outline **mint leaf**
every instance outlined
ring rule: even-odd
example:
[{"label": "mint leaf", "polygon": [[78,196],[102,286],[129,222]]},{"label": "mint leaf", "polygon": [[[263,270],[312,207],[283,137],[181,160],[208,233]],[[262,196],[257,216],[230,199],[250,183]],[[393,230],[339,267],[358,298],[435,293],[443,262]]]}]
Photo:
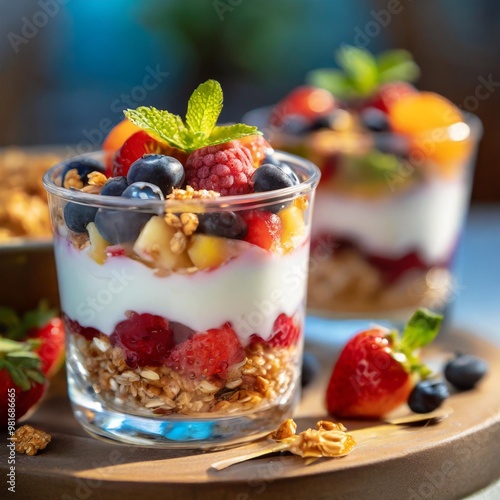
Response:
[{"label": "mint leaf", "polygon": [[345,45],[337,51],[336,56],[337,63],[343,68],[348,79],[361,96],[368,96],[372,94],[378,86],[378,69],[376,61],[372,54],[366,49]]},{"label": "mint leaf", "polygon": [[400,350],[410,356],[415,350],[432,342],[437,335],[443,319],[442,316],[426,309],[421,308],[416,311],[405,326],[403,332],[400,342]]},{"label": "mint leaf", "polygon": [[[128,109],[124,111],[125,116],[133,123],[139,127],[155,139],[159,141],[170,145],[179,149],[184,149],[184,140],[187,133],[181,118],[177,115],[151,107],[141,106],[134,110]],[[180,126],[182,123],[182,129]]]},{"label": "mint leaf", "polygon": [[198,138],[202,135],[208,137],[212,131],[216,124],[222,109],[223,101],[223,94],[219,82],[212,80],[208,80],[197,87],[189,99],[186,117],[186,126],[192,132],[198,134]]},{"label": "mint leaf", "polygon": [[384,52],[377,56],[377,63],[380,83],[384,83],[394,81],[404,81],[411,82],[416,80],[420,74],[420,70],[418,66],[414,61],[410,52],[400,49],[402,50],[393,50]]},{"label": "mint leaf", "polygon": [[306,78],[307,82],[312,85],[326,90],[330,92],[339,99],[348,99],[356,95],[356,91],[352,84],[346,76],[341,70],[324,68],[311,71]]},{"label": "mint leaf", "polygon": [[205,146],[221,144],[232,140],[236,140],[246,136],[255,135],[262,135],[262,134],[257,127],[241,124],[233,124],[235,125],[219,126],[215,127],[206,142]]}]

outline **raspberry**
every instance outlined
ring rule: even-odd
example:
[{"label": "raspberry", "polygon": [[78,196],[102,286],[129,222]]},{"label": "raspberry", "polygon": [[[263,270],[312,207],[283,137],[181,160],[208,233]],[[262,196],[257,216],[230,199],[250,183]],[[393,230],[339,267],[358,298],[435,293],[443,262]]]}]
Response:
[{"label": "raspberry", "polygon": [[244,350],[231,326],[227,323],[218,329],[211,329],[206,332],[196,333],[187,340],[176,346],[166,363],[168,366],[192,379],[200,379],[209,377],[215,375],[219,375],[222,379],[225,375],[227,370],[231,365],[243,361],[245,357]]},{"label": "raspberry", "polygon": [[196,150],[189,156],[185,165],[186,175],[186,182],[196,190],[203,189],[217,191],[223,196],[244,194],[252,192],[253,188],[252,176],[254,169],[250,152],[246,147],[242,147],[236,140],[217,145],[209,146]]},{"label": "raspberry", "polygon": [[289,347],[296,344],[299,341],[301,333],[301,327],[298,323],[295,317],[288,317],[286,314],[282,313],[276,319],[273,326],[273,336],[266,342],[257,334],[252,335],[251,342],[263,342],[273,347]]},{"label": "raspberry", "polygon": [[169,328],[169,324],[167,320],[161,317],[145,313],[143,314],[131,313],[128,319],[117,324],[113,333],[110,338],[113,346],[117,345],[125,350],[126,362],[132,369],[138,366],[157,365],[162,365],[169,355],[174,343],[174,338],[172,333]]}]

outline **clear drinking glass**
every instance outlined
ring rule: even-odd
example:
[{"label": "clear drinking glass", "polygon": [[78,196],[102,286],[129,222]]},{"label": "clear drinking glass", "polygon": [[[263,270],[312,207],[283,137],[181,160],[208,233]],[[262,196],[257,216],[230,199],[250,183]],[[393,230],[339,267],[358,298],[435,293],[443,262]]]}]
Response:
[{"label": "clear drinking glass", "polygon": [[[280,152],[277,158],[289,164],[300,180],[299,184],[283,190],[237,196],[159,200],[135,200],[118,197],[94,195],[60,187],[60,175],[64,164],[55,165],[43,178],[49,197],[62,312],[64,316],[67,336],[67,365],[69,392],[76,419],[92,434],[128,443],[161,447],[204,448],[227,446],[264,435],[293,413],[299,393],[312,203],[320,172],[311,162]],[[269,210],[280,218],[283,230],[278,248],[266,248],[241,240],[212,237],[196,232],[186,238],[176,227],[209,217],[221,217],[233,220],[236,214],[244,218]],[[88,234],[73,234],[65,224],[64,209],[68,203],[80,204],[109,218],[110,224],[140,228],[140,234],[134,240],[112,245],[103,240],[92,223],[87,226]],[[103,157],[98,153],[87,156],[99,160]]]},{"label": "clear drinking glass", "polygon": [[293,136],[269,125],[270,109],[257,109],[245,115],[245,123],[257,124],[274,147],[299,155],[317,164],[322,172],[321,181],[317,189],[311,239],[311,260],[308,290],[308,310],[314,314],[339,319],[373,319],[399,323],[406,320],[416,307],[427,307],[439,311],[452,301],[460,287],[453,273],[453,264],[468,207],[477,145],[482,133],[481,123],[477,117],[467,114],[464,122],[445,128],[435,129],[412,137],[388,132],[366,132],[319,130]]}]

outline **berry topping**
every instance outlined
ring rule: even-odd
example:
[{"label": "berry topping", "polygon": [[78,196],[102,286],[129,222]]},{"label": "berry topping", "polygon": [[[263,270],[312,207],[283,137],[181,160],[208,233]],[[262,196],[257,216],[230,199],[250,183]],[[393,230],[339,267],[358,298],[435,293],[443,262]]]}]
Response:
[{"label": "berry topping", "polygon": [[280,243],[282,232],[282,223],[279,216],[269,211],[264,211],[254,210],[244,215],[243,217],[247,225],[247,232],[243,240],[267,250],[274,250],[280,247]]},{"label": "berry topping", "polygon": [[124,349],[127,366],[134,368],[138,366],[161,365],[165,363],[174,345],[173,335],[169,329],[168,321],[161,317],[145,313],[143,314],[132,312],[127,319],[117,324],[113,333],[110,338],[113,345],[118,346]]},{"label": "berry topping", "polygon": [[141,130],[141,131],[135,133],[126,140],[114,158],[111,174],[113,177],[120,176],[127,176],[130,166],[138,159],[146,154],[161,153],[162,149],[160,143],[151,137],[145,132]]},{"label": "berry topping", "polygon": [[197,230],[198,232],[226,238],[239,239],[244,237],[247,230],[247,226],[243,218],[237,213],[227,211],[229,212],[223,212],[203,214],[198,214],[199,224]]},{"label": "berry topping", "polygon": [[79,334],[86,338],[87,340],[91,341],[95,337],[100,335],[100,332],[96,329],[92,327],[85,327],[80,325],[76,320],[72,320],[71,318],[64,314],[62,316],[66,332],[69,333]]},{"label": "berry topping", "polygon": [[129,185],[123,192],[121,196],[125,198],[139,199],[146,200],[163,200],[164,198],[163,194],[160,188],[156,185],[146,182],[134,182]]},{"label": "berry topping", "polygon": [[108,196],[121,196],[122,194],[128,186],[127,178],[124,176],[120,176],[116,177],[111,177],[104,185],[101,190],[100,194]]},{"label": "berry topping", "polygon": [[[153,213],[132,212],[128,213],[122,210],[118,210],[103,208],[99,208],[95,216],[95,225],[99,233],[106,241],[113,245],[123,243],[131,242],[136,240],[144,226],[153,215]],[[137,182],[128,186],[122,194],[122,197],[138,200],[163,200],[164,198],[160,188],[152,184],[141,182]]]},{"label": "berry topping", "polygon": [[[99,172],[104,173],[105,171],[104,167],[98,162],[90,158],[78,158],[80,159],[71,160],[66,163],[61,173],[61,184],[65,187],[72,187],[79,188],[88,184],[88,175],[93,172]],[[67,178],[67,173],[75,169],[77,176],[83,185],[72,185],[73,179]]]},{"label": "berry topping", "polygon": [[363,126],[367,129],[374,132],[386,132],[390,131],[390,127],[387,115],[382,111],[374,107],[368,107],[360,112],[360,119]]},{"label": "berry topping", "polygon": [[302,86],[295,89],[279,102],[273,110],[271,118],[271,124],[277,126],[281,126],[285,124],[290,116],[298,116],[304,118],[309,123],[321,116],[331,113],[336,108],[336,101],[332,94],[328,91],[321,88],[310,86]]},{"label": "berry topping", "polygon": [[251,156],[248,149],[239,145],[235,140],[218,145],[201,148],[191,153],[186,163],[186,182],[196,190],[206,189],[220,192],[222,196],[251,193],[253,187],[252,176],[254,169]]},{"label": "berry topping", "polygon": [[113,127],[102,144],[102,148],[105,154],[107,171],[111,172],[113,162],[113,158],[116,152],[124,143],[129,137],[141,129],[135,125],[126,118]]},{"label": "berry topping", "polygon": [[478,357],[470,355],[460,354],[446,364],[444,374],[446,379],[455,387],[460,390],[468,390],[473,388],[484,376],[488,370],[488,366],[485,360]]},{"label": "berry topping", "polygon": [[414,86],[406,82],[392,82],[381,85],[377,93],[370,101],[369,105],[374,108],[379,110],[384,113],[388,113],[394,105],[394,104],[407,95],[416,94],[417,92]]},{"label": "berry topping", "polygon": [[181,163],[175,158],[168,156],[152,154],[142,156],[131,165],[127,176],[127,180],[129,184],[141,181],[150,183],[160,187],[162,193],[166,196],[172,192],[172,189],[181,187],[184,181],[184,169]]},{"label": "berry topping", "polygon": [[425,380],[416,384],[409,396],[408,405],[413,412],[418,413],[428,413],[438,408],[449,396],[449,392],[445,383],[441,381],[431,380]]},{"label": "berry topping", "polygon": [[278,159],[275,154],[267,154],[263,160],[263,164],[269,164],[277,166],[287,174],[292,180],[294,185],[299,184],[300,181],[297,175],[293,170],[287,163],[281,162]]},{"label": "berry topping", "polygon": [[70,230],[76,233],[87,233],[87,225],[94,221],[98,208],[91,206],[68,202],[64,208],[64,219],[67,226]]},{"label": "berry topping", "polygon": [[277,166],[270,164],[264,164],[254,172],[253,179],[255,192],[263,192],[287,188],[293,186],[294,183],[291,177],[285,173],[283,169]]},{"label": "berry topping", "polygon": [[275,321],[273,327],[273,332],[271,338],[266,342],[258,335],[254,334],[251,338],[251,342],[263,342],[268,344],[273,347],[289,347],[298,343],[301,335],[302,329],[300,324],[295,317],[289,317],[282,312]]},{"label": "berry topping", "polygon": [[225,324],[221,328],[208,330],[207,332],[196,333],[186,341],[180,344],[173,349],[167,362],[168,366],[184,374],[191,379],[202,379],[217,375],[223,379],[229,367],[244,360],[245,356],[244,350],[239,341],[235,333],[229,324]]}]

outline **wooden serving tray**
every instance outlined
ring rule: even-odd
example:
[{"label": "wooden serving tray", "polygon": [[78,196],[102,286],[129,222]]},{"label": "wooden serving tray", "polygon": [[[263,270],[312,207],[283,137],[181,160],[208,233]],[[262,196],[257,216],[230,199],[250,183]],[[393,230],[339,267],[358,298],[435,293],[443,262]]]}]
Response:
[{"label": "wooden serving tray", "polygon": [[[29,419],[29,423],[52,434],[52,441],[45,451],[34,457],[16,455],[16,494],[23,499],[82,498],[120,500],[143,498],[180,499],[318,499],[350,498],[361,499],[451,499],[462,498],[486,486],[500,477],[500,392],[498,388],[500,377],[500,349],[463,332],[452,331],[444,334],[432,349],[425,350],[425,358],[436,368],[456,350],[480,355],[489,362],[490,372],[477,389],[453,395],[446,404],[454,411],[452,415],[438,424],[422,427],[396,427],[384,433],[369,433],[347,457],[336,459],[321,459],[306,467],[302,458],[286,454],[262,458],[239,464],[219,472],[209,469],[213,462],[243,454],[241,449],[202,453],[190,451],[145,449],[114,444],[92,438],[83,431],[73,418],[63,376],[54,382],[44,405]],[[324,391],[338,349],[333,345],[308,341],[307,350],[317,355],[323,367],[319,375],[304,391],[301,406],[296,419],[300,430],[315,426],[316,421],[327,417],[323,405]],[[372,426],[377,423],[345,420],[344,424],[351,430]],[[4,478],[8,468],[3,459],[0,468]],[[5,478],[0,490],[6,487]],[[1,441],[6,442],[5,432]]]}]

